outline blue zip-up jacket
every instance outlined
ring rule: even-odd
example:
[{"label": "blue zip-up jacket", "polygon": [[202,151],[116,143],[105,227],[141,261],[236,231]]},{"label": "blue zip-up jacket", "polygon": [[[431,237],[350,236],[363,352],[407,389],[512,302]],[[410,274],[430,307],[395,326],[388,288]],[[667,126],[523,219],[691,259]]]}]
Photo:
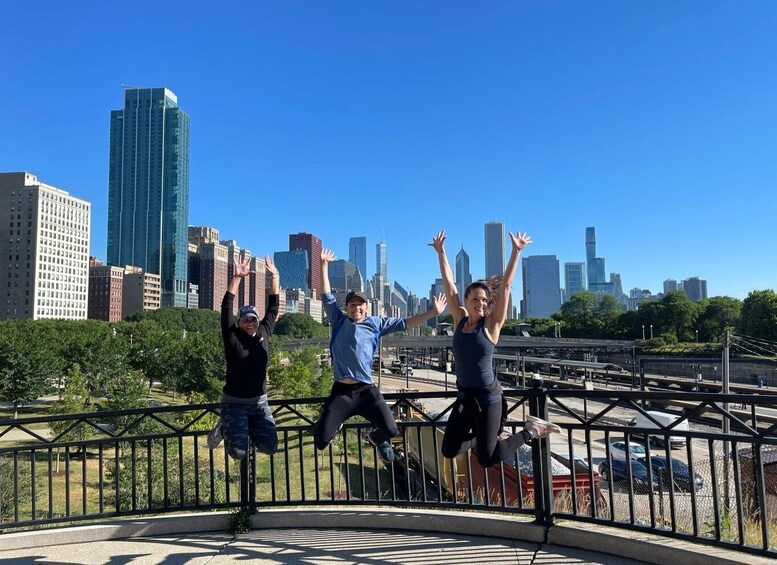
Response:
[{"label": "blue zip-up jacket", "polygon": [[330,293],[324,293],[323,298],[323,306],[329,320],[331,328],[330,351],[332,359],[334,381],[340,381],[345,378],[349,378],[369,384],[373,383],[371,372],[373,358],[378,346],[379,337],[406,329],[405,319],[372,316],[365,318],[364,322],[355,323],[341,311],[337,304],[334,296]]}]

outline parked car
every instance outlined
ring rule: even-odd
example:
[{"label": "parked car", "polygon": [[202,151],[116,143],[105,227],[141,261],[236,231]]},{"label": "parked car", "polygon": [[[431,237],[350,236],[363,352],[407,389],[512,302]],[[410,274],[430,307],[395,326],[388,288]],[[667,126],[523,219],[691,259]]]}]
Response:
[{"label": "parked car", "polygon": [[[672,431],[678,431],[685,432],[689,431],[688,419],[681,419],[679,415],[658,411],[647,411],[645,414],[639,413],[628,423],[628,426],[651,429],[663,429],[673,425]],[[647,438],[642,434],[630,432],[630,437],[644,439],[652,444],[661,445],[667,438],[667,433],[670,446],[672,448],[686,445],[686,437],[681,435],[671,435],[671,432],[664,432],[660,434],[650,434]]]},{"label": "parked car", "polygon": [[654,476],[657,476],[662,487],[666,490],[668,490],[673,481],[674,491],[690,492],[692,483],[693,487],[697,492],[703,488],[704,484],[702,476],[698,473],[693,473],[693,481],[691,481],[691,472],[687,464],[680,460],[675,458],[671,458],[671,475],[669,469],[669,464],[666,457],[662,456],[651,456],[650,458],[646,457],[639,458],[638,461],[644,465],[650,464],[652,468]]},{"label": "parked car", "polygon": [[[629,468],[625,458],[623,459],[612,459],[612,463],[611,470],[607,460],[599,464],[598,471],[602,478],[609,484],[611,488],[615,487],[628,488]],[[648,470],[642,463],[633,460],[630,462],[631,478],[634,493],[646,494],[652,491],[657,491],[659,487],[657,475],[653,474],[652,481],[652,488],[648,476]]]},{"label": "parked car", "polygon": [[[636,441],[630,441],[628,447],[631,459],[637,459],[640,457],[644,457],[648,454],[645,445]],[[610,450],[613,457],[621,458],[622,459],[626,457],[627,450],[625,441],[618,441],[610,444]]]}]

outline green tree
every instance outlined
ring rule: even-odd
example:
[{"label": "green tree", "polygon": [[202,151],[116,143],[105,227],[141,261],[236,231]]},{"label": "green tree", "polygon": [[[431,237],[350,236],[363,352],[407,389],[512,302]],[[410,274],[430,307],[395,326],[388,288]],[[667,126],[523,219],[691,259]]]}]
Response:
[{"label": "green tree", "polygon": [[[70,368],[65,378],[64,388],[60,399],[53,405],[53,414],[72,414],[89,413],[94,411],[94,407],[90,400],[89,390],[85,377],[81,371],[78,363],[74,363]],[[69,420],[63,421],[53,421],[50,425],[57,441],[82,441],[93,435],[94,429],[86,423]],[[57,449],[56,472],[59,472],[60,454],[62,449]]]},{"label": "green tree", "polygon": [[211,402],[217,400],[223,385],[218,381],[224,377],[226,369],[222,340],[220,331],[210,331],[212,332],[189,334],[186,339],[178,342],[176,346],[180,348],[177,357],[178,361],[173,369],[174,375],[174,390],[179,393],[189,395],[196,392],[202,395]]},{"label": "green tree", "polygon": [[214,310],[181,308],[162,308],[157,310],[147,311],[141,311],[129,316],[126,320],[130,322],[153,321],[166,331],[176,332],[181,336],[184,330],[188,333],[193,332],[205,332],[218,330],[220,326],[220,313]]},{"label": "green tree", "polygon": [[678,341],[691,341],[694,337],[693,325],[697,314],[697,307],[688,297],[685,292],[679,291],[671,291],[665,295],[661,301],[662,305],[662,319],[661,321],[662,333],[672,332],[676,337]]},{"label": "green tree", "polygon": [[0,399],[14,404],[14,418],[18,417],[18,407],[38,398],[51,390],[52,378],[60,374],[62,365],[61,361],[53,348],[48,347],[49,343],[41,325],[29,320],[0,323]]},{"label": "green tree", "polygon": [[742,303],[739,331],[746,335],[773,341],[777,340],[777,295],[774,290],[753,291],[749,293]]},{"label": "green tree", "polygon": [[329,333],[328,328],[317,322],[308,314],[296,313],[287,313],[278,320],[274,329],[274,334],[292,339],[301,339],[324,338],[328,337]]},{"label": "green tree", "polygon": [[588,291],[583,291],[574,294],[570,299],[561,306],[560,313],[564,326],[564,333],[565,337],[594,337],[599,335],[600,326],[596,313],[596,295]]},{"label": "green tree", "polygon": [[729,297],[722,296],[708,299],[698,303],[699,310],[699,314],[696,321],[696,328],[699,332],[699,339],[706,342],[713,341],[719,341],[726,328],[734,328],[739,325],[742,308],[742,301]]},{"label": "green tree", "polygon": [[598,300],[594,309],[594,313],[597,321],[598,330],[598,336],[604,338],[615,338],[617,334],[617,323],[619,318],[622,313],[622,308],[615,297],[610,295],[604,295]]}]

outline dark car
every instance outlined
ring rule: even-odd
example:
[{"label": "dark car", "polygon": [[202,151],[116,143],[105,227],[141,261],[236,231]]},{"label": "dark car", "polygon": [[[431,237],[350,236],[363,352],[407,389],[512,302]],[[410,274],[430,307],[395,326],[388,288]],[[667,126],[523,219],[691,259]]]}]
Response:
[{"label": "dark car", "polygon": [[658,477],[661,487],[668,490],[672,483],[675,491],[687,492],[691,492],[692,486],[697,492],[703,488],[704,484],[703,479],[699,473],[693,473],[693,482],[691,479],[691,472],[687,464],[675,458],[671,458],[671,475],[666,456],[651,456],[650,458],[646,457],[639,458],[638,461],[644,465],[650,464],[654,475]]},{"label": "dark car", "polygon": [[[600,475],[607,483],[614,487],[616,486],[628,488],[629,470],[626,459],[613,459],[611,467],[606,460],[599,464],[598,469]],[[635,493],[646,493],[658,490],[658,480],[655,473],[652,478],[652,488],[649,487],[648,470],[642,463],[633,460],[630,461],[632,486]]]}]

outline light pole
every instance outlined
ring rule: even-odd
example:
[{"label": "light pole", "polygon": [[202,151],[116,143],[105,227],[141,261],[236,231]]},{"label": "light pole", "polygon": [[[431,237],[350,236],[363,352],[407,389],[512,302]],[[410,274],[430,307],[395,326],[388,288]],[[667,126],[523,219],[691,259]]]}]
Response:
[{"label": "light pole", "polygon": [[650,333],[650,338],[652,341],[653,337],[653,325],[651,324],[649,325]]},{"label": "light pole", "polygon": [[695,331],[696,343],[698,343],[698,336],[699,332],[697,328]]},{"label": "light pole", "polygon": [[642,339],[644,342],[645,338],[645,326],[643,323],[642,328]]}]

